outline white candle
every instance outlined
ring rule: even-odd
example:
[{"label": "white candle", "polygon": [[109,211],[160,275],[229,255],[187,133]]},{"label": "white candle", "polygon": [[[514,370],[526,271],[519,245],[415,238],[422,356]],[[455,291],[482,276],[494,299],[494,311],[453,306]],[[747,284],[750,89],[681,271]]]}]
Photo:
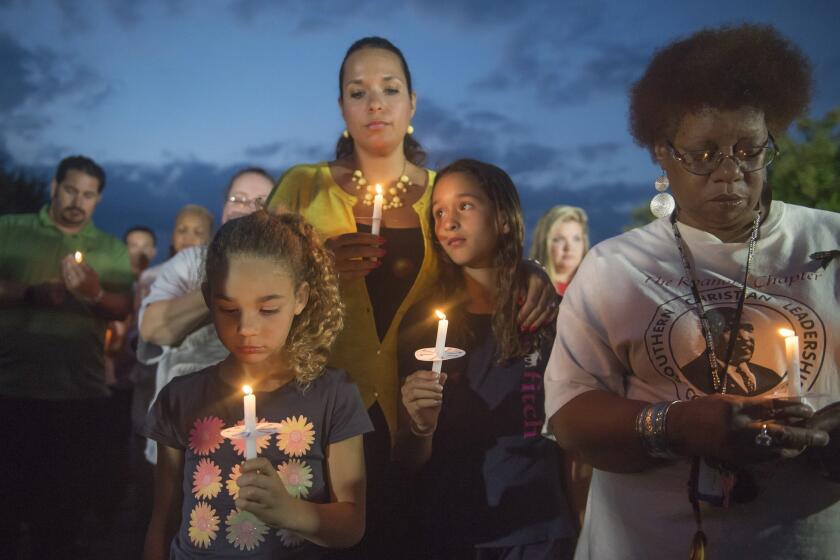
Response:
[{"label": "white candle", "polygon": [[780,329],[779,333],[785,337],[785,345],[786,363],[788,379],[788,396],[793,397],[798,397],[802,395],[801,381],[800,376],[800,362],[799,337],[795,336],[795,332],[789,329]]},{"label": "white candle", "polygon": [[77,250],[74,254],[74,259],[77,264],[81,264],[84,260],[84,256],[82,252]]},{"label": "white candle", "polygon": [[244,400],[244,427],[247,432],[245,458],[250,459],[256,458],[257,454],[256,449],[256,409],[255,396],[250,385],[243,385],[243,392],[245,393]]},{"label": "white candle", "polygon": [[436,374],[441,372],[442,360],[445,349],[446,336],[448,328],[448,321],[446,318],[445,314],[436,309],[435,314],[439,318],[437,334],[435,346],[435,356],[436,358],[433,363],[433,370]]},{"label": "white candle", "polygon": [[376,194],[374,198],[371,233],[374,235],[379,235],[382,216],[382,212],[383,198],[381,185],[375,184]]}]

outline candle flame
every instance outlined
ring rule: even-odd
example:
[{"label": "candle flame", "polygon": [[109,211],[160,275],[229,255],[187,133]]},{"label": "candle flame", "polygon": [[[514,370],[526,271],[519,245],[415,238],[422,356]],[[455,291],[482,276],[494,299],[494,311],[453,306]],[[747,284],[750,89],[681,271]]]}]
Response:
[{"label": "candle flame", "polygon": [[382,188],[380,184],[376,184],[375,187],[376,194],[377,196],[381,196],[382,194]]},{"label": "candle flame", "polygon": [[435,314],[439,319],[444,320],[446,319],[446,315],[442,312],[440,310],[436,310],[435,313]]},{"label": "candle flame", "polygon": [[74,254],[74,259],[76,263],[80,264],[83,262],[84,258],[83,253],[77,250]]},{"label": "candle flame", "polygon": [[786,328],[782,328],[778,330],[779,334],[784,337],[791,337],[795,335],[795,331]]},{"label": "candle flame", "polygon": [[247,385],[243,385],[242,389],[245,394],[247,395],[251,395],[253,392],[251,386],[246,384]]}]

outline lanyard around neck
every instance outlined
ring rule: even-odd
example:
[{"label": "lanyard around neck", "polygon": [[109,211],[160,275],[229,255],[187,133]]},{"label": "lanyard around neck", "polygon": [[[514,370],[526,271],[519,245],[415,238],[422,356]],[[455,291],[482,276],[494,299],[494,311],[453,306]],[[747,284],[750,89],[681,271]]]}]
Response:
[{"label": "lanyard around neck", "polygon": [[758,211],[754,219],[750,237],[742,287],[738,299],[736,312],[729,330],[731,334],[722,371],[718,362],[714,341],[704,305],[702,301],[694,268],[690,259],[688,250],[677,225],[678,214],[676,210],[671,215],[670,219],[674,236],[681,258],[684,271],[691,283],[691,290],[694,301],[694,308],[700,320],[702,334],[705,339],[712,377],[712,381],[715,392],[726,393],[726,373],[733,353],[746,295],[748,275],[758,236],[761,212]]}]

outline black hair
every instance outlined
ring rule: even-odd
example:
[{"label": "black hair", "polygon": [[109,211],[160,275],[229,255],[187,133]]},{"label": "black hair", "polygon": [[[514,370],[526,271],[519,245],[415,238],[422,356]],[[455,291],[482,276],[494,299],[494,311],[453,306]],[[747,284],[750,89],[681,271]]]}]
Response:
[{"label": "black hair", "polygon": [[106,177],[104,170],[93,160],[85,156],[78,155],[63,158],[56,169],[55,177],[55,181],[60,184],[64,179],[70,170],[77,170],[98,180],[98,193],[100,193],[105,189]]},{"label": "black hair", "polygon": [[154,246],[157,242],[156,233],[150,228],[146,226],[140,225],[135,225],[126,230],[122,238],[123,242],[127,244],[128,237],[131,233],[136,232],[142,232],[147,234],[151,236]]},{"label": "black hair", "polygon": [[[341,63],[339,73],[339,102],[343,97],[344,71],[347,59],[354,53],[365,48],[372,48],[385,50],[395,55],[399,58],[406,80],[409,95],[414,92],[411,75],[406,59],[400,49],[387,39],[376,36],[370,36],[355,41],[348,49]],[[404,141],[404,153],[407,160],[418,166],[422,166],[426,160],[426,154],[419,142],[410,135],[406,134]],[[350,157],[354,154],[354,143],[352,137],[346,138],[340,135],[336,147],[336,159],[339,160]]]},{"label": "black hair", "polygon": [[684,39],[670,43],[656,53],[641,78],[633,85],[630,96],[630,130],[636,142],[652,151],[656,143],[673,139],[682,116],[707,108],[734,110],[743,107],[752,107],[763,111],[768,130],[775,134],[783,133],[793,121],[806,110],[811,96],[811,65],[797,46],[785,38],[773,26],[745,24],[737,26],[702,30]]}]

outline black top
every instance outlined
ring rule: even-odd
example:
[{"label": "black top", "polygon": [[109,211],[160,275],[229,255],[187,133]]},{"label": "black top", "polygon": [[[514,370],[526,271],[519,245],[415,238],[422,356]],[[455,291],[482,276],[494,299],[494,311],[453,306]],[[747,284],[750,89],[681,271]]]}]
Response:
[{"label": "black top", "polygon": [[[380,340],[384,339],[388,329],[397,311],[409,292],[421,267],[424,255],[424,243],[421,228],[388,228],[382,227],[379,234],[387,240],[384,247],[386,254],[382,259],[382,265],[369,273],[366,277],[366,285],[372,305],[377,332]],[[370,225],[357,224],[357,228],[359,232],[370,233]]]},{"label": "black top", "polygon": [[[496,345],[491,328],[491,315],[476,315],[448,308],[449,326],[446,345],[466,349],[466,357],[444,362],[442,370],[448,374],[444,389],[443,406],[434,438],[432,456],[420,474],[418,499],[422,510],[420,525],[425,536],[422,546],[450,549],[468,546],[491,547],[514,546],[573,536],[575,530],[562,486],[562,454],[557,444],[540,436],[545,419],[543,375],[553,340],[548,340],[529,355],[500,364],[496,359]],[[435,308],[448,309],[445,303],[426,300],[412,307],[402,321],[398,346],[400,376],[404,377],[419,369],[431,370],[429,362],[419,362],[413,357],[414,349],[434,346],[437,322],[432,313]]]}]

